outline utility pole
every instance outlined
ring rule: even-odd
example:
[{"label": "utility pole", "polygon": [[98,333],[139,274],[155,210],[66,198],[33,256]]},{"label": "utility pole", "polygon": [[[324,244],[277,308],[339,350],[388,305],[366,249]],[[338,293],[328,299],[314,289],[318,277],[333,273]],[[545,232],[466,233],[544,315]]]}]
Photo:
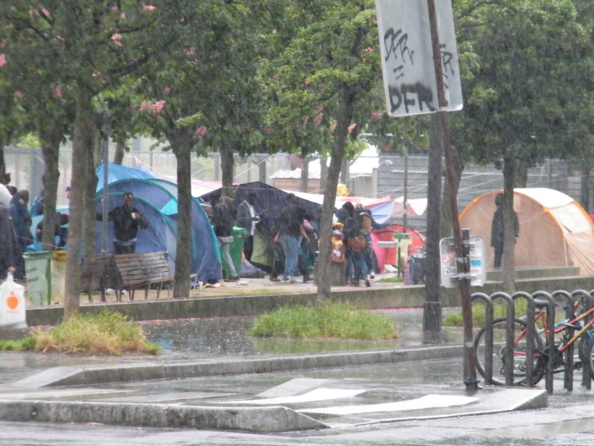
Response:
[{"label": "utility pole", "polygon": [[[458,215],[457,198],[457,191],[453,156],[451,150],[448,115],[446,111],[436,111],[436,117],[440,125],[446,168],[446,175],[448,183],[449,197],[452,219],[452,227],[459,279],[458,280],[461,298],[461,303],[464,325],[464,382],[468,390],[478,390],[478,381],[476,375],[475,355],[472,332],[472,316],[470,294],[469,266],[467,253],[463,243]],[[435,4],[435,0],[428,0],[428,6],[432,45],[439,104],[440,109],[445,109],[448,104],[446,99],[439,39]],[[465,238],[468,239],[468,233]]]}]

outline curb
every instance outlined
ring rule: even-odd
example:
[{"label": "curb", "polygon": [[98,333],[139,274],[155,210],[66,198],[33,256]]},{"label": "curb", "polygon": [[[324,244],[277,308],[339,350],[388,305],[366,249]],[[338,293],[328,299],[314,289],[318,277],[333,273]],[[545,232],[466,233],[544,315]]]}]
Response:
[{"label": "curb", "polygon": [[34,401],[12,401],[0,400],[0,420],[16,422],[98,423],[112,425],[163,428],[179,428],[213,430],[229,430],[267,433],[327,428],[328,426],[296,411],[281,406],[249,408],[223,407],[218,408],[171,405],[144,404]]},{"label": "curb", "polygon": [[[0,420],[15,422],[96,423],[110,425],[207,430],[225,430],[258,433],[274,433],[323,429],[419,419],[435,419],[541,408],[547,406],[547,395],[544,390],[528,389],[499,389],[485,393],[485,398],[471,409],[465,406],[413,413],[391,413],[379,418],[361,416],[332,418],[315,416],[303,410],[280,406],[222,406],[144,403],[85,401],[63,401],[34,399],[0,399]],[[287,371],[397,363],[401,362],[450,358],[463,352],[463,346],[452,345],[389,351],[345,353],[263,358],[232,359],[214,362],[197,362],[161,365],[152,363],[119,366],[57,367],[11,384],[11,388],[55,388],[59,386],[89,386],[114,382],[128,382],[152,380],[171,380],[196,377],[271,373]]]},{"label": "curb", "polygon": [[431,347],[393,351],[356,352],[302,356],[291,356],[256,359],[252,358],[239,360],[232,359],[213,362],[198,362],[171,364],[160,364],[148,363],[114,366],[64,367],[53,368],[13,383],[12,386],[29,389],[44,387],[69,386],[89,386],[99,384],[167,379],[179,379],[212,376],[267,373],[324,368],[331,368],[377,364],[390,364],[407,361],[449,358],[463,353],[463,346],[447,346]]}]

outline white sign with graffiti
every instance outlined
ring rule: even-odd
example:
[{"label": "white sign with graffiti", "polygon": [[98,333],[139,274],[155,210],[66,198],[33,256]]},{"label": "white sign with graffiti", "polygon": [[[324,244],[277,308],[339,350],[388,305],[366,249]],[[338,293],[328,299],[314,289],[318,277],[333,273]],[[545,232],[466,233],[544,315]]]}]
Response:
[{"label": "white sign with graffiti", "polygon": [[[448,288],[453,288],[458,286],[459,272],[458,273],[457,261],[453,238],[445,238],[440,241],[440,256],[441,286]],[[469,236],[469,246],[470,278],[469,276],[471,286],[483,286],[486,280],[486,269],[484,240],[482,236]]]},{"label": "white sign with graffiti", "polygon": [[439,103],[427,0],[376,0],[376,6],[378,21],[384,83],[388,114],[393,117],[432,113],[439,111],[454,111],[461,110],[463,105],[452,9],[450,0],[435,0],[440,52],[447,105],[440,108]]}]

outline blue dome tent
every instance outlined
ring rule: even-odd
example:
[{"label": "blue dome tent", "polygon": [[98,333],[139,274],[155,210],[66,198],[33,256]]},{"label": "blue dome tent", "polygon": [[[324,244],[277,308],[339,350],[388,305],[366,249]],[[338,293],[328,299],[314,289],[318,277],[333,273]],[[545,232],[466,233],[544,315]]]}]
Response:
[{"label": "blue dome tent", "polygon": [[[140,170],[111,164],[109,165],[110,177],[115,178],[111,173],[112,167],[120,179],[116,179],[107,185],[108,211],[122,204],[124,192],[131,191],[136,196],[135,205],[149,220],[150,228],[139,231],[136,252],[140,253],[147,252],[163,251],[167,253],[171,269],[174,271],[176,252],[178,220],[177,203],[177,185],[166,180],[156,179],[152,177],[125,176],[125,170],[139,172]],[[222,279],[220,264],[220,253],[217,241],[207,216],[196,198],[192,198],[191,209],[191,219],[192,223],[191,234],[192,239],[191,248],[191,274],[197,274],[196,281],[215,283]],[[97,221],[96,226],[96,240],[97,252],[101,253],[102,235],[102,221]],[[103,204],[103,190],[100,184],[97,189],[97,197],[96,212],[102,212]],[[108,251],[112,252],[113,225],[108,224]],[[102,165],[96,170],[98,178],[102,178]]]}]

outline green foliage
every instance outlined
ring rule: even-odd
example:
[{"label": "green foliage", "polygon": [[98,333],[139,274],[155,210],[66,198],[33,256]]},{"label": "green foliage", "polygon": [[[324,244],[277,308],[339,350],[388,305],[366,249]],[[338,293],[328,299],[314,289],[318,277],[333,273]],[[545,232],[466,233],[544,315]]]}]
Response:
[{"label": "green foliage", "polygon": [[99,314],[86,314],[76,313],[57,327],[47,330],[39,328],[34,329],[31,336],[23,341],[20,345],[25,349],[40,352],[58,352],[76,354],[105,355],[121,355],[125,353],[144,353],[155,354],[159,353],[160,348],[146,339],[141,327],[134,323],[129,321],[121,314],[104,310]]},{"label": "green foliage", "polygon": [[452,115],[452,133],[458,149],[471,153],[474,160],[480,163],[497,162],[504,157],[511,157],[530,167],[547,157],[570,158],[585,150],[591,150],[593,99],[592,55],[591,32],[581,23],[573,3],[568,0],[506,0],[498,2],[461,1],[455,2],[457,18],[458,44],[462,67],[465,107],[463,111]]},{"label": "green foliage", "polygon": [[[326,154],[336,136],[336,124],[342,118],[348,119],[346,126],[357,123],[357,127],[348,134],[352,140],[361,132],[370,116],[370,109],[382,106],[371,100],[368,93],[381,84],[381,74],[374,6],[372,1],[356,2],[315,1],[306,3],[301,1],[284,2],[283,15],[287,18],[278,29],[278,33],[271,43],[277,45],[274,57],[262,63],[261,80],[270,102],[268,121],[271,128],[270,144],[285,150],[300,151],[305,154],[318,153]],[[344,94],[358,106],[353,108],[354,116],[341,117],[340,104]],[[311,20],[313,14],[317,20]]]},{"label": "green foliage", "polygon": [[29,335],[24,338],[20,340],[8,340],[0,341],[0,351],[22,351],[33,350],[35,343],[35,337]]},{"label": "green foliage", "polygon": [[284,308],[263,315],[256,320],[253,327],[247,333],[252,336],[261,337],[319,338],[330,338],[367,340],[390,339],[398,337],[392,320],[387,317],[356,309],[350,305],[330,302],[320,307],[315,308],[303,306]]},{"label": "green foliage", "polygon": [[19,138],[19,142],[15,145],[18,147],[27,148],[35,148],[40,147],[40,143],[38,137],[30,133]]},{"label": "green foliage", "polygon": [[[485,325],[485,315],[486,307],[484,303],[480,301],[472,304],[473,326],[479,327]],[[459,313],[452,313],[446,316],[443,320],[443,326],[463,326],[463,317],[461,312]],[[516,299],[514,302],[514,309],[516,317],[520,317],[526,314],[527,310],[527,301],[524,299]],[[497,301],[493,307],[494,319],[498,318],[505,317],[507,313],[507,305],[502,303],[504,301]]]}]

